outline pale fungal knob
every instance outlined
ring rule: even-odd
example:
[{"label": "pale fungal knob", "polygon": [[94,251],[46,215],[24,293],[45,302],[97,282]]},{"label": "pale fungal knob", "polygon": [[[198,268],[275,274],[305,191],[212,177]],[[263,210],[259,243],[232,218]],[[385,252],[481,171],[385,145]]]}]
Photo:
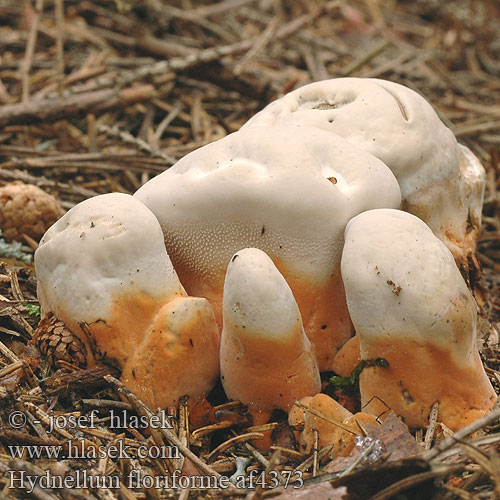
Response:
[{"label": "pale fungal knob", "polygon": [[448,249],[419,218],[399,210],[381,209],[368,211],[352,219],[346,227],[345,244],[342,259],[342,273],[349,310],[360,344],[361,358],[366,361],[382,358],[384,362],[372,362],[361,372],[360,383],[362,403],[367,411],[375,415],[381,414],[390,409],[402,417],[410,427],[425,427],[431,407],[435,402],[439,403],[439,420],[455,431],[488,412],[496,401],[496,395],[485,373],[476,344],[476,305]]},{"label": "pale fungal knob", "polygon": [[13,182],[0,187],[0,229],[6,241],[23,241],[23,234],[38,241],[45,232],[57,219],[63,215],[64,211],[54,196],[33,185],[17,182]]},{"label": "pale fungal knob", "polygon": [[298,439],[301,450],[305,453],[309,453],[313,450],[315,443],[315,432],[316,430],[319,450],[331,445],[330,457],[343,456],[348,456],[355,444],[355,437],[361,433],[361,428],[357,422],[362,425],[366,423],[377,425],[376,417],[367,413],[361,412],[353,414],[329,396],[325,394],[318,394],[311,398],[302,398],[299,403],[303,408],[295,406],[289,413],[288,421],[290,426],[301,429]]},{"label": "pale fungal knob", "polygon": [[[78,324],[87,323],[101,353],[119,364],[128,385],[153,406],[172,404],[182,394],[196,396],[212,387],[218,375],[219,333],[212,310],[206,300],[187,297],[165,249],[162,231],[154,215],[141,203],[129,195],[115,193],[97,196],[75,206],[45,233],[35,254],[35,263],[38,280],[38,294],[43,314],[51,312],[61,320],[84,341],[91,352],[88,340]],[[189,381],[197,378],[197,384],[176,386],[177,382],[184,374]]]},{"label": "pale fungal knob", "polygon": [[260,126],[294,125],[298,127],[317,127],[338,135],[385,162],[394,173],[400,184],[403,200],[403,209],[420,217],[430,226],[434,233],[448,245],[457,259],[464,258],[474,249],[480,225],[485,178],[484,169],[476,158],[466,147],[458,145],[453,133],[442,123],[430,104],[413,90],[392,82],[376,79],[341,78],[317,82],[301,87],[270,104],[246,123],[242,129]]},{"label": "pale fungal knob", "polygon": [[289,411],[296,399],[317,394],[321,388],[318,366],[303,328],[300,313],[290,288],[270,258],[263,252],[257,249],[249,248],[237,252],[232,258],[228,268],[224,287],[223,310],[223,328],[220,353],[221,373],[222,382],[227,396],[248,405],[256,423],[266,422],[274,409]]},{"label": "pale fungal knob", "polygon": [[143,339],[132,352],[123,368],[121,380],[145,401],[152,402],[152,406],[162,408],[177,406],[180,397],[186,395],[192,400],[211,390],[217,381],[219,373],[219,345],[220,335],[211,306],[206,299],[193,297],[177,297],[165,304],[156,314],[153,321]]},{"label": "pale fungal knob", "polygon": [[354,369],[361,363],[360,352],[359,337],[355,335],[345,343],[337,353],[333,361],[332,367],[334,372],[339,375],[345,377],[349,377]]},{"label": "pale fungal knob", "polygon": [[381,161],[334,135],[316,128],[276,127],[266,128],[250,128],[230,135],[189,154],[168,170],[145,184],[135,195],[156,215],[163,229],[167,251],[181,280],[189,294],[205,297],[209,300],[221,326],[221,304],[225,272],[233,254],[243,248],[252,247],[260,248],[270,256],[289,284],[298,303],[306,332],[310,339],[322,370],[330,369],[335,352],[352,334],[352,326],[348,315],[340,272],[344,225],[355,215],[371,208],[400,207],[400,190],[394,175]]}]

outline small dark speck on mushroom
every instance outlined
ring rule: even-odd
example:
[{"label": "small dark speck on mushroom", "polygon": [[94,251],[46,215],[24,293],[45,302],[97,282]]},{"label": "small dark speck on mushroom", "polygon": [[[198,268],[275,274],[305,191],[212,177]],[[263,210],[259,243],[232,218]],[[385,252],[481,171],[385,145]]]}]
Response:
[{"label": "small dark speck on mushroom", "polygon": [[335,184],[333,185],[337,184],[337,180],[336,177],[332,177],[334,176],[326,178],[333,184]]},{"label": "small dark speck on mushroom", "polygon": [[261,232],[261,236],[263,236],[265,232],[265,226],[262,226]]},{"label": "small dark speck on mushroom", "polygon": [[132,374],[134,378],[135,380],[136,378],[135,369],[132,369]]},{"label": "small dark speck on mushroom", "polygon": [[190,337],[189,341],[191,346],[194,347],[194,345],[192,340]]},{"label": "small dark speck on mushroom", "polygon": [[327,324],[326,326],[325,324],[321,326],[321,329],[324,330],[327,328]]},{"label": "small dark speck on mushroom", "polygon": [[402,393],[406,404],[409,405],[414,402],[414,399],[408,390],[404,389]]},{"label": "small dark speck on mushroom", "polygon": [[90,225],[90,228],[94,228],[95,227],[95,223],[92,221]]},{"label": "small dark speck on mushroom", "polygon": [[399,296],[400,292],[401,292],[402,288],[401,286],[396,286],[394,282],[391,280],[387,280],[387,283],[388,285],[393,287],[392,291],[394,294]]}]

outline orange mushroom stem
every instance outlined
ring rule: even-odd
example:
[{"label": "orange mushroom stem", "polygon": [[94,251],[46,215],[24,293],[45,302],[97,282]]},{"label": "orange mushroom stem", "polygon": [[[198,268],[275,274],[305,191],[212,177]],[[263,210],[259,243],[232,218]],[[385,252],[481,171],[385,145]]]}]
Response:
[{"label": "orange mushroom stem", "polygon": [[497,398],[485,372],[479,355],[476,336],[477,306],[456,265],[451,252],[419,218],[405,212],[388,209],[368,211],[352,219],[346,227],[344,249],[342,259],[342,275],[346,291],[349,311],[359,339],[361,360],[384,358],[383,365],[371,363],[360,374],[360,386],[363,408],[374,415],[381,415],[391,410],[403,418],[409,427],[426,427],[432,404],[439,402],[438,420],[454,431],[489,412]]},{"label": "orange mushroom stem", "polygon": [[234,255],[228,267],[224,288],[223,311],[224,324],[221,342],[221,371],[223,386],[229,398],[239,400],[248,405],[256,424],[267,422],[274,408],[289,411],[296,399],[317,394],[321,387],[318,365],[312,352],[311,345],[304,331],[299,310],[290,288],[269,257],[259,249],[244,249]]}]

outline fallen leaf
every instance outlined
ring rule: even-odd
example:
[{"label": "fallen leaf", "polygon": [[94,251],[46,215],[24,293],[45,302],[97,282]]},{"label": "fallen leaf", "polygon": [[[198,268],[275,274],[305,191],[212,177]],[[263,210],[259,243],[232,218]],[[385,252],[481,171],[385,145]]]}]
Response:
[{"label": "fallen leaf", "polygon": [[278,426],[274,429],[272,433],[272,437],[273,445],[289,449],[296,449],[296,442],[295,437],[287,422],[279,422]]},{"label": "fallen leaf", "polygon": [[[393,413],[390,413],[380,426],[369,424],[364,424],[365,429],[371,438],[379,440],[383,446],[385,454],[389,462],[417,455],[421,450],[405,424]],[[326,472],[336,472],[345,470],[356,461],[362,451],[357,445],[348,457],[338,457],[331,461],[326,467]]]},{"label": "fallen leaf", "polygon": [[199,428],[207,426],[216,423],[215,414],[213,406],[208,402],[204,394],[202,394],[199,399],[192,404],[189,409],[189,418],[190,426],[191,430],[195,430]]}]

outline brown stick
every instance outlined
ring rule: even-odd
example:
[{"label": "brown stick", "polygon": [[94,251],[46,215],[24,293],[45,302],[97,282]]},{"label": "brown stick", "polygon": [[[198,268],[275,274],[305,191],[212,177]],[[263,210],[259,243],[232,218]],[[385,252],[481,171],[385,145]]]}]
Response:
[{"label": "brown stick", "polygon": [[101,90],[55,99],[46,99],[25,103],[6,105],[0,109],[0,127],[18,124],[31,124],[35,122],[41,122],[52,121],[73,116],[78,113],[85,113],[101,111],[124,106],[136,102],[144,101],[153,97],[155,93],[153,86],[149,85],[144,85],[139,87],[127,88],[122,90],[110,89]]},{"label": "brown stick", "polygon": [[31,21],[31,24],[29,36],[26,47],[25,56],[22,67],[22,99],[23,103],[27,103],[29,99],[29,81],[32,62],[35,49],[38,30],[39,20],[41,14],[43,10],[43,0],[37,0]]},{"label": "brown stick", "polygon": [[[211,5],[204,6],[196,8],[191,10],[190,13],[200,17],[208,17],[214,15],[220,14],[228,10],[236,9],[245,5],[249,3],[254,3],[256,0],[224,0]],[[170,17],[175,18],[177,14],[169,14]]]},{"label": "brown stick", "polygon": [[61,97],[64,89],[64,32],[64,6],[63,4],[64,0],[55,0],[56,29],[57,30],[56,47],[57,59],[58,81],[58,92]]},{"label": "brown stick", "polygon": [[104,381],[103,378],[111,373],[116,375],[117,370],[110,366],[97,366],[93,368],[85,370],[79,370],[72,372],[67,372],[57,373],[44,381],[47,395],[54,395],[62,391],[75,390],[103,385]]},{"label": "brown stick", "polygon": [[0,429],[0,435],[1,439],[10,443],[30,445],[37,446],[51,446],[53,447],[62,446],[66,443],[64,440],[60,440],[53,438],[43,438],[36,436],[31,435],[25,432],[20,431],[11,429]]}]

